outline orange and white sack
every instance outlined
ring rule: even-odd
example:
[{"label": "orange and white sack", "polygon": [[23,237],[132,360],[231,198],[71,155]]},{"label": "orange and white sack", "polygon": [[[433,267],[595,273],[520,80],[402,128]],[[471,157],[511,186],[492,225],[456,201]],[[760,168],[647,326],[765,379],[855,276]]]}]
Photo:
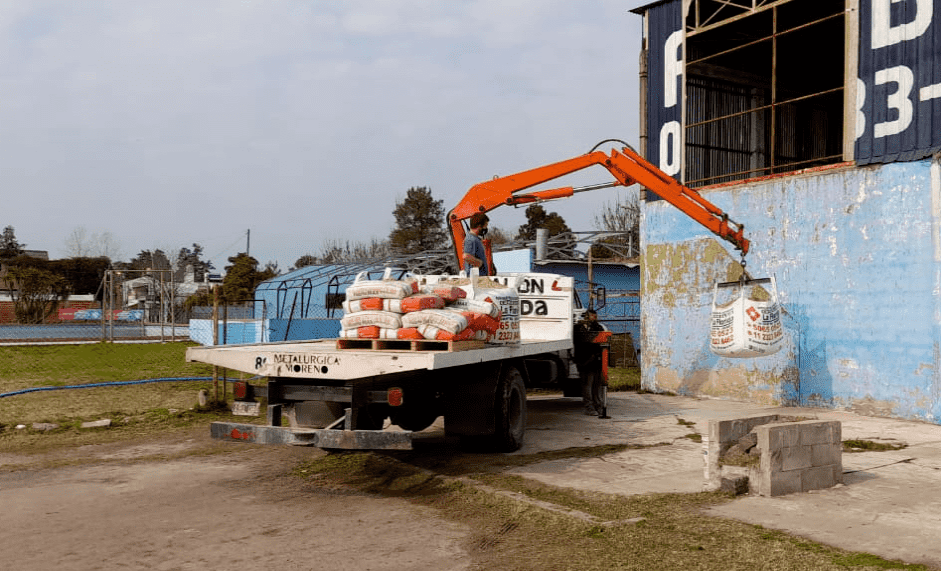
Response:
[{"label": "orange and white sack", "polygon": [[479,331],[469,328],[467,328],[462,331],[455,333],[441,329],[432,325],[421,325],[417,328],[425,339],[458,341],[469,340],[479,340],[486,341],[489,335],[486,331]]},{"label": "orange and white sack", "polygon": [[489,296],[483,299],[458,299],[448,306],[450,308],[487,315],[495,319],[499,319],[501,311],[499,305],[495,303]]},{"label": "orange and white sack", "polygon": [[[467,291],[467,299],[481,301],[489,301],[498,308],[499,330],[489,338],[488,342],[492,344],[507,345],[516,345],[521,342],[520,329],[520,308],[519,295],[515,288],[500,286],[488,278],[480,278],[478,268],[471,268],[469,286],[460,286]],[[485,283],[487,287],[477,287],[481,283]]]},{"label": "orange and white sack", "polygon": [[457,300],[465,298],[467,294],[464,290],[457,286],[442,284],[427,284],[420,287],[422,293],[433,294],[440,297],[448,304],[452,303]]},{"label": "orange and white sack", "polygon": [[402,327],[402,316],[396,313],[384,311],[359,311],[361,312],[348,313],[341,318],[340,322],[342,330],[354,329],[367,326],[375,326],[390,329],[397,329]]},{"label": "orange and white sack", "polygon": [[419,328],[423,325],[431,325],[454,334],[466,329],[468,325],[466,318],[460,313],[444,309],[429,309],[408,313],[401,316],[402,327],[414,327]]},{"label": "orange and white sack", "polygon": [[[714,285],[714,299],[711,320],[710,347],[713,353],[724,357],[747,358],[766,356],[776,353],[783,346],[784,338],[775,280],[773,276],[769,280],[772,287],[771,299],[753,299],[757,297],[767,297],[767,293],[761,296],[749,295],[747,281],[745,288],[735,284],[738,291],[733,300],[724,304],[719,304],[718,299],[719,284]],[[753,280],[762,282],[766,280]]]},{"label": "orange and white sack", "polygon": [[407,340],[421,340],[425,338],[417,328],[411,327],[405,328],[404,327],[397,330],[397,338]]},{"label": "orange and white sack", "polygon": [[418,292],[418,283],[416,279],[410,277],[403,280],[391,280],[391,268],[386,268],[383,280],[365,280],[366,272],[361,272],[346,290],[346,300],[352,301],[367,298],[401,299]]},{"label": "orange and white sack", "polygon": [[365,326],[352,329],[344,329],[340,331],[339,338],[356,339],[399,339],[398,335],[399,329],[392,329],[375,326]]},{"label": "orange and white sack", "polygon": [[402,313],[408,313],[430,309],[442,309],[445,305],[445,300],[441,297],[435,294],[415,294],[401,300],[398,304]]}]

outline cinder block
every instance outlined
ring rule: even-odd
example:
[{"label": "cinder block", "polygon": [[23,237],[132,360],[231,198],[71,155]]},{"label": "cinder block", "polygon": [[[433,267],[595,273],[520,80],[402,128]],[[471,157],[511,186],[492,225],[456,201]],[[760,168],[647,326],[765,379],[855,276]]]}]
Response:
[{"label": "cinder block", "polygon": [[770,424],[756,427],[755,430],[758,436],[758,445],[762,451],[772,451],[799,445],[800,439],[798,427],[794,424]]},{"label": "cinder block", "polygon": [[809,468],[801,472],[801,491],[805,491],[829,488],[838,483],[834,478],[835,471],[832,465]]},{"label": "cinder block", "polygon": [[797,424],[800,432],[800,444],[805,445],[827,444],[840,441],[839,427],[840,421],[806,421]]},{"label": "cinder block", "polygon": [[773,496],[777,496],[800,492],[802,491],[802,482],[801,471],[791,471],[787,472],[777,472],[770,475],[766,493],[762,491],[762,495]]},{"label": "cinder block", "polygon": [[829,444],[819,444],[811,446],[811,463],[813,467],[829,465],[841,464],[842,456],[842,446],[839,442],[835,444],[831,443]]},{"label": "cinder block", "polygon": [[[762,459],[768,457],[767,470],[771,472],[801,470],[812,466],[810,447],[796,446],[798,447],[783,448],[776,450],[772,450],[766,453],[762,450]],[[764,461],[761,466],[764,468]]]}]

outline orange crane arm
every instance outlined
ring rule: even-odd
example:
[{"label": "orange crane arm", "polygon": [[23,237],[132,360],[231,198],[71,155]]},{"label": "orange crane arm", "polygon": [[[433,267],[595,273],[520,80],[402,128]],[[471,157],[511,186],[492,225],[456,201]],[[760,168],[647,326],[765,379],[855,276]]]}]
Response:
[{"label": "orange crane arm", "polygon": [[[639,184],[654,192],[718,236],[732,243],[744,255],[749,251],[750,241],[744,238],[744,226],[731,220],[726,213],[693,190],[681,184],[647,161],[627,146],[619,150],[613,149],[609,155],[601,151],[595,151],[563,161],[480,183],[472,187],[463,198],[448,214],[448,221],[459,266],[465,268],[462,253],[466,232],[462,222],[478,212],[487,212],[503,205],[516,205],[568,197],[576,193],[615,186]],[[529,188],[594,165],[602,165],[614,176],[616,182],[577,188],[566,187],[516,194]]]}]

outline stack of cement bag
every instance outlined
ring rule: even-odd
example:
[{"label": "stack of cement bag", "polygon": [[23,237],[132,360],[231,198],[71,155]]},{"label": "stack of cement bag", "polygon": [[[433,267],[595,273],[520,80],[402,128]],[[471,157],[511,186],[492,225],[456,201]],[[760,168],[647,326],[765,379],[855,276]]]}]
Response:
[{"label": "stack of cement bag", "polygon": [[468,299],[466,290],[457,285],[435,284],[420,285],[415,278],[371,280],[364,280],[362,274],[347,289],[339,337],[350,339],[388,339],[477,340],[488,341],[500,327],[501,308],[490,299]]}]

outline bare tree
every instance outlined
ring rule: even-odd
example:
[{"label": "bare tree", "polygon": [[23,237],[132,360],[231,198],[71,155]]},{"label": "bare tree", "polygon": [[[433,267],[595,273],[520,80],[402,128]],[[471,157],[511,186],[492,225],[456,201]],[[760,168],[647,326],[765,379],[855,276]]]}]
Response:
[{"label": "bare tree", "polygon": [[89,233],[83,225],[74,228],[65,241],[65,250],[67,257],[73,258],[90,257],[106,257],[112,260],[116,260],[123,256],[120,245],[110,232],[96,233]]},{"label": "bare tree", "polygon": [[[592,257],[607,258],[612,257],[614,251],[626,251],[629,258],[639,254],[639,239],[640,207],[638,193],[629,191],[625,196],[621,196],[613,202],[604,203],[599,213],[595,215],[594,222],[597,229],[605,231],[619,233],[619,235],[606,238],[602,240],[592,248]],[[609,244],[617,248],[610,248],[602,244]]]}]

